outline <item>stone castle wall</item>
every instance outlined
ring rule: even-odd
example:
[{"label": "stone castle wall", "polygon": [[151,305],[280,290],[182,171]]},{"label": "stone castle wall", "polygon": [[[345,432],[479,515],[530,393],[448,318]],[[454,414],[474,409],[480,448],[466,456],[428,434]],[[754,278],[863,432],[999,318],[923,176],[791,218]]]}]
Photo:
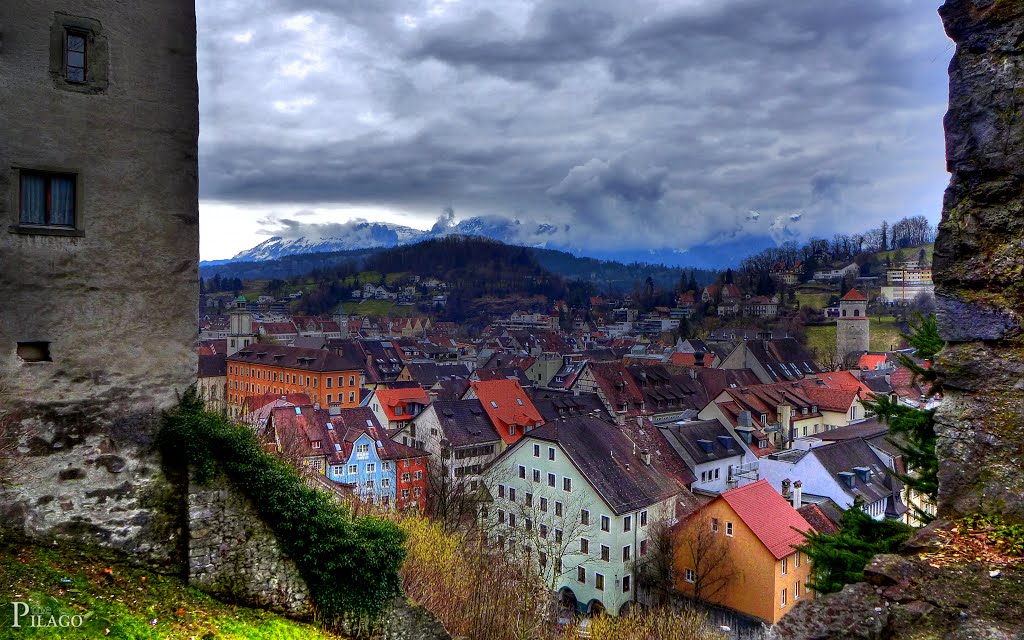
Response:
[{"label": "stone castle wall", "polygon": [[311,615],[309,592],[295,563],[282,552],[274,534],[260,519],[250,500],[235,490],[222,478],[207,486],[190,483],[188,498],[189,523],[189,582],[224,600],[266,608],[300,618],[307,618]]},{"label": "stone castle wall", "polygon": [[[7,415],[0,439],[14,444],[20,456],[8,474],[14,485],[0,490],[0,524],[36,538],[64,536],[121,550],[143,562],[175,563],[181,524],[161,516],[167,485],[149,449],[160,415],[197,376],[198,221],[197,172],[198,102],[194,6],[177,0],[153,0],[142,3],[77,0],[5,0],[0,3],[0,138],[0,416]],[[73,228],[44,228],[20,224],[21,171],[55,171],[74,176],[77,195]],[[62,70],[63,36],[68,27],[88,30],[88,83],[66,83]],[[18,356],[18,344],[48,342],[50,361],[27,362]]]}]

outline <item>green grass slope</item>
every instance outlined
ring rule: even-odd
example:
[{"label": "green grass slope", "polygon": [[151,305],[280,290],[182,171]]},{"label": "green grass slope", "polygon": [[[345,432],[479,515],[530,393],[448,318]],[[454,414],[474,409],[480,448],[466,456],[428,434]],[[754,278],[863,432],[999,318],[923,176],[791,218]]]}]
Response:
[{"label": "green grass slope", "polygon": [[[158,639],[207,640],[336,640],[342,637],[267,612],[222,603],[185,584],[179,579],[108,562],[94,553],[65,546],[42,547],[0,543],[0,589],[6,594],[0,610],[0,638],[50,638],[64,640],[107,638],[141,640]],[[48,622],[50,616],[82,616],[81,627],[32,628],[27,618],[21,617],[20,628],[13,628],[13,601],[26,602]]]}]

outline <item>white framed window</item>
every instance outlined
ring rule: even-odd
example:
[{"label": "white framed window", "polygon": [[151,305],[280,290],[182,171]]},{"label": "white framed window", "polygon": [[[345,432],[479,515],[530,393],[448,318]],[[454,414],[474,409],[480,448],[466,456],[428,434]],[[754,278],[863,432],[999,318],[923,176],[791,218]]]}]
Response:
[{"label": "white framed window", "polygon": [[685,571],[684,578],[686,582],[691,583],[695,583],[696,579],[696,575],[694,570],[687,568]]},{"label": "white framed window", "polygon": [[632,516],[628,515],[624,517],[623,524],[623,531],[628,532],[632,530]]},{"label": "white framed window", "polygon": [[733,523],[727,521],[726,524],[726,536],[733,537]]},{"label": "white framed window", "polygon": [[780,596],[780,608],[785,608],[787,605],[787,589],[782,589]]},{"label": "white framed window", "polygon": [[540,452],[541,448],[539,444],[534,444],[533,447],[533,457],[538,458],[540,458]]},{"label": "white framed window", "polygon": [[368,463],[366,466],[366,473],[369,474],[376,473],[376,464],[374,463]]},{"label": "white framed window", "polygon": [[711,521],[711,531],[716,534],[719,530],[719,519],[717,518],[712,518]]},{"label": "white framed window", "polygon": [[358,466],[354,464],[350,464],[349,466],[348,464],[348,474],[351,475],[357,475],[358,473]]},{"label": "white framed window", "polygon": [[567,477],[563,477],[563,490],[566,492],[572,492],[572,485],[571,478]]},{"label": "white framed window", "polygon": [[781,559],[781,574],[783,575],[787,575],[788,571],[788,557],[785,557]]}]

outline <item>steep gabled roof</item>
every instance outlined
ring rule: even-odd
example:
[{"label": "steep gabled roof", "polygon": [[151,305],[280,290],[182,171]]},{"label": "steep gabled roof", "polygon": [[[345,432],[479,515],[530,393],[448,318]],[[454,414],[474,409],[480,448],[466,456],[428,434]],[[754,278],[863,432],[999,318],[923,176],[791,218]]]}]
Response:
[{"label": "steep gabled roof", "polygon": [[839,300],[844,301],[856,301],[860,302],[862,301],[866,302],[867,298],[860,292],[856,288],[852,288]]},{"label": "steep gabled roof", "polygon": [[777,492],[767,481],[762,479],[750,484],[735,488],[721,494],[717,499],[724,500],[777,560],[794,553],[794,546],[805,542],[802,533],[814,529],[782,495]]},{"label": "steep gabled roof", "polygon": [[704,420],[659,426],[660,431],[667,441],[693,471],[697,464],[744,455],[745,451],[742,446],[718,420]]},{"label": "steep gabled roof", "polygon": [[645,465],[634,451],[634,443],[617,427],[599,419],[580,417],[550,422],[528,433],[521,442],[526,443],[532,439],[557,443],[588,482],[617,516],[663,501],[680,493],[680,487],[670,476],[652,466]]},{"label": "steep gabled roof", "polygon": [[[507,445],[517,441],[526,428],[543,424],[544,420],[524,389],[517,380],[501,379],[488,381],[472,382],[471,387],[498,432]],[[512,425],[520,428],[514,435],[511,431]]]},{"label": "steep gabled roof", "polygon": [[596,393],[575,393],[571,391],[547,389],[534,389],[531,394],[531,399],[546,422],[571,416],[588,415],[612,422],[613,418],[609,415],[600,398]]},{"label": "steep gabled roof", "polygon": [[376,389],[372,394],[381,407],[389,421],[407,421],[413,417],[409,412],[405,411],[399,416],[396,412],[396,408],[400,406],[404,408],[407,404],[418,404],[424,406],[430,405],[430,399],[425,390],[418,386],[412,386],[407,388],[387,389]]},{"label": "steep gabled roof", "polygon": [[431,410],[435,412],[444,436],[453,447],[459,447],[493,443],[497,442],[502,439],[491,422],[480,401],[476,399],[469,400],[441,400],[434,402],[426,412],[420,414],[421,417]]}]

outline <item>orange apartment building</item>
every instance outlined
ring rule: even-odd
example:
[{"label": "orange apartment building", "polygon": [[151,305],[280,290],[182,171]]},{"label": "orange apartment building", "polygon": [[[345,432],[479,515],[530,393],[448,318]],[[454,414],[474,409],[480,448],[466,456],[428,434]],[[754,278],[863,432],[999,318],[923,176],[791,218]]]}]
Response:
[{"label": "orange apartment building", "polygon": [[244,398],[272,394],[305,393],[314,403],[351,408],[359,406],[362,377],[362,366],[360,360],[343,356],[332,351],[255,343],[227,357],[227,390],[229,414],[235,417],[242,417]]},{"label": "orange apartment building", "polygon": [[[730,577],[724,588],[711,598],[715,603],[774,624],[799,601],[814,597],[813,592],[807,590],[806,585],[811,578],[811,566],[808,558],[793,547],[805,541],[800,532],[814,529],[765,479],[724,492],[696,512],[679,527],[680,540],[693,537],[692,527],[706,527],[713,535],[713,544],[726,546]],[[679,542],[676,553],[677,587],[684,594],[693,594],[697,567],[686,543]]]}]

